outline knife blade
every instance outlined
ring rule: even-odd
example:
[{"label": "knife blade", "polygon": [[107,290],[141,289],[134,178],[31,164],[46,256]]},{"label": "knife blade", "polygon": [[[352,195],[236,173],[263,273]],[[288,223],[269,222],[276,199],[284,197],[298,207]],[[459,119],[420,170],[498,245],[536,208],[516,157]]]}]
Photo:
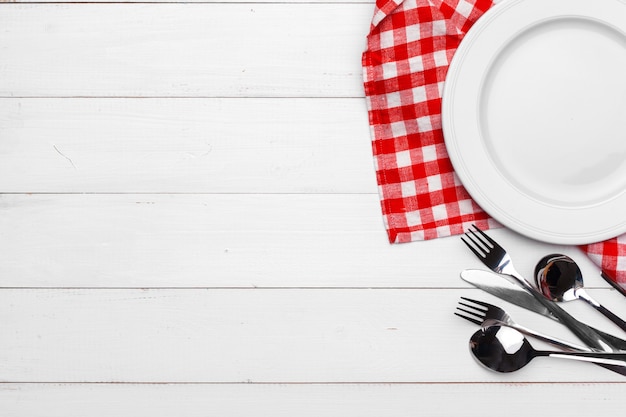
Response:
[{"label": "knife blade", "polygon": [[[468,269],[461,272],[461,278],[465,281],[484,291],[493,295],[501,299],[552,319],[558,321],[560,320],[547,309],[543,304],[536,300],[534,296],[521,287],[509,281],[501,275],[491,271],[472,269]],[[615,348],[621,351],[626,351],[626,340],[617,337],[592,327],[585,324],[589,328],[596,332]]]}]

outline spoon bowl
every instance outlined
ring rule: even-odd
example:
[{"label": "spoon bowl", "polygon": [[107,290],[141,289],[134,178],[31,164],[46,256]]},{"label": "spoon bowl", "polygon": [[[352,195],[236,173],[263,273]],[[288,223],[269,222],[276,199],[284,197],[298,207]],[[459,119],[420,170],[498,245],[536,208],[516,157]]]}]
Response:
[{"label": "spoon bowl", "polygon": [[535,279],[538,289],[549,299],[556,301],[569,301],[577,299],[582,299],[603,314],[626,332],[626,322],[595,300],[585,291],[584,286],[583,275],[580,269],[573,259],[565,255],[557,254],[551,254],[542,258],[537,264],[535,268]]},{"label": "spoon bowl", "polygon": [[479,363],[491,370],[505,373],[517,371],[525,366],[536,357],[558,357],[609,365],[626,366],[626,353],[584,352],[566,352],[535,350],[525,337],[518,331],[510,327],[494,325],[479,330],[472,335],[469,343],[470,351]]},{"label": "spoon bowl", "polygon": [[547,298],[557,302],[574,300],[579,298],[579,290],[584,287],[584,282],[582,272],[576,263],[569,257],[565,255],[555,254],[551,254],[542,258],[537,264],[535,268],[535,280],[537,287]]},{"label": "spoon bowl", "polygon": [[470,340],[470,350],[479,363],[492,370],[499,372],[511,372],[519,370],[528,364],[534,357],[533,353],[534,349],[521,333],[509,327],[494,325],[479,330],[473,334]]}]

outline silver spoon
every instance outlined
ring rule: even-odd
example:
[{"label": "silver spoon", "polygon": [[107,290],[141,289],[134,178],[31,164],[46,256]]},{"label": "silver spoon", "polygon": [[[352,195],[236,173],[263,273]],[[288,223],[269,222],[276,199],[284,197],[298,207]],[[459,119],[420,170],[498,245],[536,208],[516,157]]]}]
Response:
[{"label": "silver spoon", "polygon": [[535,278],[537,286],[542,293],[548,298],[554,301],[569,301],[577,299],[581,299],[585,301],[612,321],[626,332],[626,322],[602,305],[589,296],[584,287],[582,272],[576,263],[569,257],[565,255],[555,254],[551,254],[546,256],[539,261],[535,269]]},{"label": "silver spoon", "polygon": [[469,345],[472,353],[479,363],[492,370],[499,372],[511,372],[521,369],[536,357],[556,357],[609,365],[626,366],[626,353],[590,352],[566,352],[535,350],[525,337],[518,331],[510,327],[502,326],[490,326],[479,330],[471,336]]}]

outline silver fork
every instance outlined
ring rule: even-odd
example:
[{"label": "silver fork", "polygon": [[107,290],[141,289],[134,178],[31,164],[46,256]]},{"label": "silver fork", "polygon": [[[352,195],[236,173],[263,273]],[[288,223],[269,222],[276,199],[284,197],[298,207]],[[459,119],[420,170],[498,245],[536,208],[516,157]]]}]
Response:
[{"label": "silver fork", "polygon": [[598,350],[610,352],[618,350],[599,334],[584,324],[577,320],[559,306],[546,298],[540,293],[525,279],[515,270],[511,258],[504,248],[473,224],[473,229],[469,229],[461,239],[470,249],[488,268],[497,273],[509,276],[521,286],[530,293],[552,313],[561,323],[567,327],[582,341],[594,350]]},{"label": "silver fork", "polygon": [[520,325],[512,319],[508,313],[500,307],[484,302],[464,297],[460,297],[464,301],[459,301],[459,305],[464,307],[457,307],[457,310],[463,313],[455,312],[454,314],[482,327],[487,327],[493,325],[503,325],[514,328],[522,333],[559,347],[569,350],[578,351],[590,351],[588,347],[581,346],[556,338],[548,336]]}]

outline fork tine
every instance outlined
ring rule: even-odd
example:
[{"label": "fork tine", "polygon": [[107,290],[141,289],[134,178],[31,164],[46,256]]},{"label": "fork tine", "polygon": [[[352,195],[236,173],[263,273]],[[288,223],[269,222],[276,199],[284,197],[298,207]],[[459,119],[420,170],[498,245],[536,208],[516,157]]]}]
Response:
[{"label": "fork tine", "polygon": [[490,247],[495,247],[499,246],[495,241],[480,229],[474,224],[472,224],[474,230],[470,230],[474,236],[479,236],[474,232],[478,232],[478,233],[483,240],[484,241],[489,244]]},{"label": "fork tine", "polygon": [[479,258],[484,258],[487,256],[486,255],[482,249],[479,251],[475,245],[476,244],[472,244],[469,240],[474,240],[470,238],[472,237],[466,233],[465,235],[461,237],[461,239],[472,252]]},{"label": "fork tine", "polygon": [[477,234],[474,230],[468,229],[468,230],[465,234],[465,235],[477,248],[481,249],[484,253],[489,253],[490,251],[494,246],[489,244],[488,242],[481,238],[481,236]]},{"label": "fork tine", "polygon": [[481,314],[477,311],[472,311],[459,307],[457,307],[456,310],[460,311],[469,315],[473,317],[474,318],[482,320],[485,318],[485,314]]},{"label": "fork tine", "polygon": [[477,325],[482,325],[482,321],[469,317],[463,315],[456,312],[454,314],[457,316],[467,320]]},{"label": "fork tine", "polygon": [[487,308],[491,305],[488,303],[476,300],[461,296],[460,298],[466,301],[474,303],[482,306]]},{"label": "fork tine", "polygon": [[479,312],[483,314],[484,315],[487,311],[487,309],[483,309],[479,306],[475,306],[461,302],[458,303],[458,304],[465,307],[472,309],[474,311],[470,311],[460,308],[462,307],[457,307],[457,309],[467,312],[467,313],[474,314],[478,315]]},{"label": "fork tine", "polygon": [[[456,310],[466,314],[461,314],[455,311],[455,315],[463,318],[476,324],[481,325],[486,316],[489,307],[482,305],[483,303],[478,302],[474,305],[468,304],[462,301],[459,301],[458,304],[467,308],[464,308],[457,306]],[[463,300],[467,301],[471,303],[476,300],[469,299],[465,297],[459,297]]]}]

